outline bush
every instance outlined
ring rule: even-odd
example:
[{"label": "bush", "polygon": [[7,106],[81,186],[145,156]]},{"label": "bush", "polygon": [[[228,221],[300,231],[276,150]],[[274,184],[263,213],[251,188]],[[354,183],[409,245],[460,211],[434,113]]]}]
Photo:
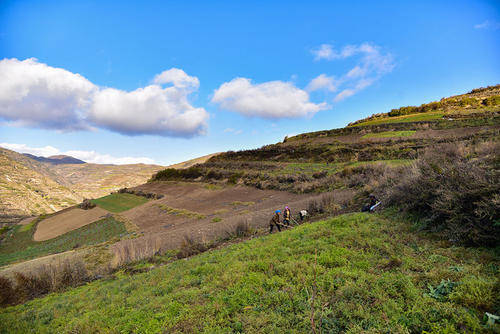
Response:
[{"label": "bush", "polygon": [[11,281],[8,279],[2,276],[0,276],[0,306],[5,306],[10,304],[14,302],[15,300],[15,292]]},{"label": "bush", "polygon": [[0,305],[4,306],[21,303],[44,295],[51,292],[57,291],[61,291],[69,287],[77,286],[89,281],[91,279],[84,265],[81,261],[76,261],[72,262],[67,261],[54,265],[44,265],[37,267],[26,273],[15,272],[13,276],[13,282],[8,278],[0,276]]},{"label": "bush", "polygon": [[463,145],[449,144],[427,150],[415,165],[406,169],[406,173],[397,180],[391,180],[385,185],[386,189],[385,199],[387,204],[400,206],[405,210],[422,218],[423,228],[437,231],[442,230],[452,242],[481,246],[494,246],[500,241],[500,185],[498,163],[498,155],[499,145],[495,143],[487,143],[474,147],[467,147]]},{"label": "bush", "polygon": [[83,209],[84,210],[88,210],[93,208],[97,205],[93,203],[92,203],[90,199],[84,199],[82,203],[80,205],[79,203],[79,208]]},{"label": "bush", "polygon": [[195,179],[203,175],[199,167],[191,167],[186,169],[182,169],[168,168],[160,171],[153,175],[152,181],[167,181],[174,180],[191,179]]},{"label": "bush", "polygon": [[197,241],[193,238],[187,235],[183,237],[183,240],[181,246],[176,256],[177,256],[178,259],[184,258],[198,254],[203,252],[207,250],[208,249],[206,245]]}]

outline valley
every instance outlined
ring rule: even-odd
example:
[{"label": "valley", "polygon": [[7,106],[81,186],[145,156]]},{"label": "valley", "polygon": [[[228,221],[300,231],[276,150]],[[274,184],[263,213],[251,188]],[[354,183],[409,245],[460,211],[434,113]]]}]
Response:
[{"label": "valley", "polygon": [[[500,236],[498,221],[500,110],[500,84],[414,107],[404,107],[356,121],[343,128],[300,134],[257,149],[223,152],[167,167],[142,165],[55,164],[51,166],[7,150],[2,150],[2,202],[4,213],[38,216],[21,224],[6,224],[0,244],[0,298],[5,308],[0,311],[0,328],[19,334],[34,328],[36,332],[258,332],[382,332],[388,328],[397,333],[498,332],[499,326],[485,326],[485,313],[498,314],[498,244]],[[269,221],[274,211],[287,206],[292,210],[292,227],[281,225],[281,231],[269,234]],[[371,195],[383,204],[373,213],[360,213]],[[297,216],[300,210],[308,210],[305,222]],[[83,198],[93,199],[77,208]]]}]

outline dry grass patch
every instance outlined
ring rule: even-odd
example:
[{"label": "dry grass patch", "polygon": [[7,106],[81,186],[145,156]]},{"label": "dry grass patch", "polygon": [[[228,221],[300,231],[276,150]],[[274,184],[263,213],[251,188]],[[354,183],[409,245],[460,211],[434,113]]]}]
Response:
[{"label": "dry grass patch", "polygon": [[184,209],[181,209],[173,208],[163,204],[158,204],[157,206],[162,210],[166,212],[167,214],[184,216],[190,218],[202,219],[206,218],[206,216],[202,214]]}]

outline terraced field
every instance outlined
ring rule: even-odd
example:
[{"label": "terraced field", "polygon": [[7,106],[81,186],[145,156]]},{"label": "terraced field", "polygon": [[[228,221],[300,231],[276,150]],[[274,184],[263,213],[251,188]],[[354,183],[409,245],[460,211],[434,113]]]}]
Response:
[{"label": "terraced field", "polygon": [[99,207],[103,209],[111,212],[116,213],[122,212],[143,204],[149,200],[147,198],[127,193],[114,193],[97,199],[93,199],[91,202]]},{"label": "terraced field", "polygon": [[0,246],[0,266],[20,261],[28,260],[51,254],[59,253],[77,248],[79,247],[93,245],[108,241],[116,237],[124,236],[127,232],[124,223],[118,221],[111,217],[107,217],[46,241],[34,241],[33,236],[36,230],[37,224],[44,219],[40,218],[27,225],[21,226],[20,224],[10,231]]}]

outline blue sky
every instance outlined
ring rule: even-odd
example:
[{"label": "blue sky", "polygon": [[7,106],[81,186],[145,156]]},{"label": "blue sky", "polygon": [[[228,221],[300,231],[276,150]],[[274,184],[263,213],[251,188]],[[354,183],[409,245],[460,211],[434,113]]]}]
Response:
[{"label": "blue sky", "polygon": [[354,120],[405,105],[416,105],[500,82],[500,4],[496,1],[352,1],[348,2],[316,1],[301,2],[287,1],[174,1],[1,1],[0,9],[0,146],[37,154],[69,153],[88,161],[121,163],[141,161],[168,164],[219,151],[253,148],[282,140],[285,135],[341,127]]}]

